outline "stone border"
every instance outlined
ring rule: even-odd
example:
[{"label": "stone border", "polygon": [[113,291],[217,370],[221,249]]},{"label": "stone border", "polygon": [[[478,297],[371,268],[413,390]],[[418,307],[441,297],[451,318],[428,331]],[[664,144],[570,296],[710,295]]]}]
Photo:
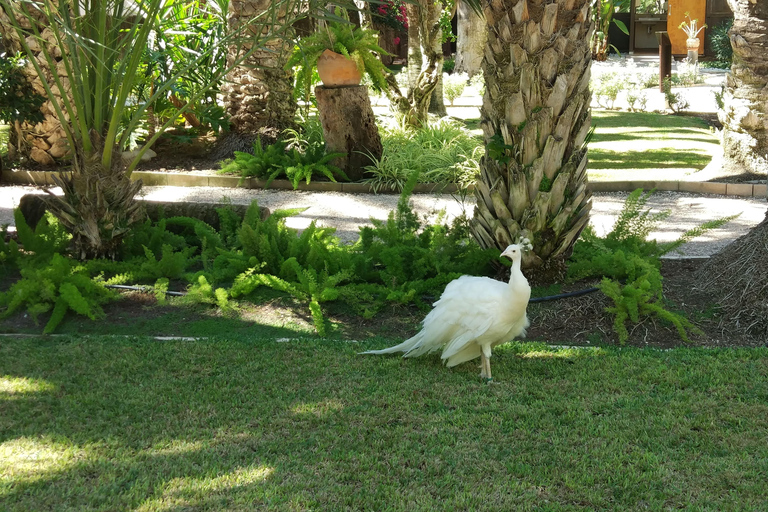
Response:
[{"label": "stone border", "polygon": [[[675,191],[702,194],[712,194],[728,196],[765,198],[768,194],[768,184],[706,182],[688,181],[598,181],[588,183],[588,188],[595,192],[626,192],[641,188],[645,190]],[[190,173],[173,173],[149,171],[135,171],[131,177],[142,180],[146,186],[213,187],[263,189],[266,181],[253,178],[242,180],[235,176],[213,175]],[[23,171],[3,170],[0,176],[0,182],[21,185],[49,186],[54,185],[51,176],[55,172],[41,171]],[[301,182],[297,190],[306,191],[327,191],[353,193],[374,193],[372,187],[366,184],[356,183],[339,183],[316,181],[309,184]],[[454,185],[417,184],[414,191],[418,193],[456,193],[459,189]],[[270,184],[270,189],[285,190],[294,190],[291,182],[284,180],[275,180]],[[378,193],[396,193],[396,191],[388,189],[379,189]]]}]

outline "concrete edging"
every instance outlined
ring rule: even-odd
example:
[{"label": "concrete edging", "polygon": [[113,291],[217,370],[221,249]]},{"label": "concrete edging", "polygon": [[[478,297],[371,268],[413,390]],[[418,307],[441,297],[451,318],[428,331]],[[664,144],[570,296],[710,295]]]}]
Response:
[{"label": "concrete edging", "polygon": [[[628,192],[641,188],[645,190],[675,191],[702,194],[711,194],[740,197],[768,197],[768,184],[706,182],[686,181],[598,181],[588,183],[589,190],[596,192]],[[132,179],[141,179],[146,186],[213,187],[263,189],[266,181],[253,178],[242,179],[235,176],[212,175],[189,173],[173,173],[150,171],[135,171],[132,175]],[[54,185],[51,175],[59,173],[46,171],[25,171],[3,170],[0,176],[0,182],[21,185],[48,186]],[[306,191],[325,191],[355,193],[375,193],[370,185],[359,183],[340,183],[316,181],[309,184],[300,183],[297,190]],[[417,184],[414,191],[418,193],[455,193],[459,190],[455,185]],[[270,184],[270,189],[285,190],[293,190],[293,184],[286,180],[275,180]],[[389,189],[379,189],[378,193],[396,193]]]}]

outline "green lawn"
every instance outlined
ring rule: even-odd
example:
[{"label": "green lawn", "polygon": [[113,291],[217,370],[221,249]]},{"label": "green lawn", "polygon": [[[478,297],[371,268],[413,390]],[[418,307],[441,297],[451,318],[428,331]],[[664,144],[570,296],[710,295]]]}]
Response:
[{"label": "green lawn", "polygon": [[589,170],[616,169],[633,169],[637,170],[658,169],[681,169],[691,171],[699,170],[706,166],[718,149],[719,141],[706,122],[699,118],[645,113],[606,111],[595,111],[593,113],[594,135],[589,145]]},{"label": "green lawn", "polygon": [[765,504],[765,478],[768,473],[768,350],[679,349],[668,351],[625,349],[552,349],[534,344],[507,344],[494,351],[495,386],[481,385],[475,365],[466,364],[450,370],[441,366],[436,356],[415,359],[355,355],[358,350],[395,342],[383,339],[362,344],[307,339],[282,343],[241,334],[194,342],[158,342],[143,338],[106,337],[0,340],[0,510],[367,510],[760,510]]}]

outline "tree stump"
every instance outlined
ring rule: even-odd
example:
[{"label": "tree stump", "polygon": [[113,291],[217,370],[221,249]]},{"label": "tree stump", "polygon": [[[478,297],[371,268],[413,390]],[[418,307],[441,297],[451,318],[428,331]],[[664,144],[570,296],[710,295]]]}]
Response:
[{"label": "tree stump", "polygon": [[320,86],[316,87],[315,93],[324,136],[329,152],[345,153],[345,156],[334,159],[331,163],[343,170],[351,181],[361,180],[365,171],[364,167],[374,163],[373,158],[378,159],[382,154],[382,146],[366,85],[331,88]]}]

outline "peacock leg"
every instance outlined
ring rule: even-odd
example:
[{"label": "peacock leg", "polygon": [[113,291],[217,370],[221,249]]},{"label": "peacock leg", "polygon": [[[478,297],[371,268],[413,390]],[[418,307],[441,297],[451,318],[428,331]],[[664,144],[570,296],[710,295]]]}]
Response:
[{"label": "peacock leg", "polygon": [[481,372],[480,376],[482,380],[486,378],[486,374],[487,360],[484,354],[481,351]]},{"label": "peacock leg", "polygon": [[490,366],[491,348],[488,344],[481,347],[482,352],[483,372],[483,377],[485,381],[489,383],[493,381]]}]

